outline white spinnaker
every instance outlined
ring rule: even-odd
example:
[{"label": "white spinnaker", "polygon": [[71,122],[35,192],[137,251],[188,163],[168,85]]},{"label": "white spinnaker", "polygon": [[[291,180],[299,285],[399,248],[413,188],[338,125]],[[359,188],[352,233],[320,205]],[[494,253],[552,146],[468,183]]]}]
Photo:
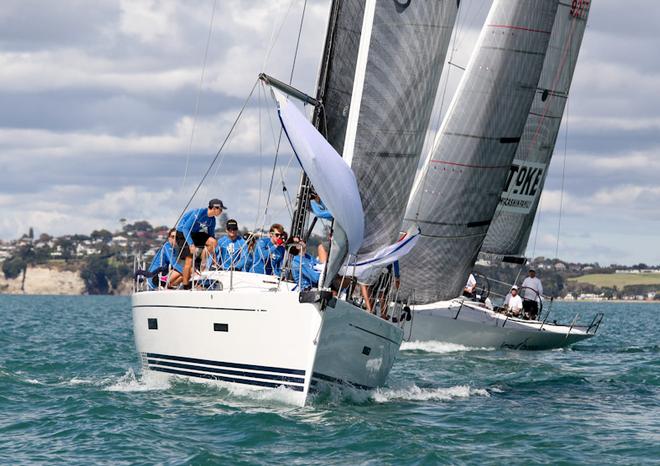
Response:
[{"label": "white spinnaker", "polygon": [[356,254],[362,243],[364,231],[364,214],[354,173],[351,169],[336,151],[299,110],[279,91],[271,89],[278,105],[278,112],[286,135],[303,169],[309,178],[316,191],[328,209],[334,215],[335,224],[340,226],[346,234],[348,244],[347,248],[349,253]]}]

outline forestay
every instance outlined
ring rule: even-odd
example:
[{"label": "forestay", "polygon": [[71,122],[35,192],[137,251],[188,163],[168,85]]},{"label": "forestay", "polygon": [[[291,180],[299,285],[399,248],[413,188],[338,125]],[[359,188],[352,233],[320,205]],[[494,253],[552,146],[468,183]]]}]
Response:
[{"label": "forestay", "polygon": [[454,298],[459,294],[473,265],[494,213],[526,121],[539,79],[559,0],[496,0],[492,6],[476,47],[440,131],[438,141],[425,163],[420,180],[416,183],[406,214],[406,221],[419,225],[422,236],[416,248],[401,261],[403,286],[409,290],[415,289],[415,298],[419,303]]},{"label": "forestay", "polygon": [[573,2],[561,2],[558,9],[541,77],[520,143],[507,177],[498,207],[481,250],[483,256],[520,256],[524,254],[527,245],[559,130],[586,25],[589,9],[589,0],[582,0]]},{"label": "forestay", "polygon": [[281,92],[271,88],[277,102],[279,116],[285,133],[300,164],[328,209],[333,213],[335,220],[335,225],[340,227],[346,234],[348,252],[355,255],[361,246],[364,230],[364,215],[354,174],[348,165],[327,141],[314,127],[302,113]]},{"label": "forestay", "polygon": [[405,208],[415,175],[458,6],[458,0],[411,1],[377,0],[345,0],[337,3],[336,27],[332,30],[327,80],[319,84],[326,87],[324,98],[328,140],[352,167],[355,172],[365,212],[365,239],[361,253],[372,252],[397,240],[401,228]]}]

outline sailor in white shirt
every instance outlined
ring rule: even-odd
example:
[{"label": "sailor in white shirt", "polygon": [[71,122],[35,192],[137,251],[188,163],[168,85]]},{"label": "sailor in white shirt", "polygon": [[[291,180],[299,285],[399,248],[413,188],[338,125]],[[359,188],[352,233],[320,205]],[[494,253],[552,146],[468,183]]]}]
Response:
[{"label": "sailor in white shirt", "polygon": [[505,300],[504,304],[509,314],[513,316],[520,316],[521,312],[523,308],[523,303],[522,299],[518,294],[518,287],[514,285],[511,289]]},{"label": "sailor in white shirt", "polygon": [[526,315],[531,319],[536,319],[538,315],[539,305],[543,292],[543,288],[540,279],[536,278],[536,273],[534,269],[529,269],[529,276],[522,282],[523,293],[523,308]]},{"label": "sailor in white shirt", "polygon": [[468,278],[467,282],[464,288],[463,295],[464,296],[469,298],[473,298],[476,290],[477,284],[477,282],[473,274],[471,273]]}]

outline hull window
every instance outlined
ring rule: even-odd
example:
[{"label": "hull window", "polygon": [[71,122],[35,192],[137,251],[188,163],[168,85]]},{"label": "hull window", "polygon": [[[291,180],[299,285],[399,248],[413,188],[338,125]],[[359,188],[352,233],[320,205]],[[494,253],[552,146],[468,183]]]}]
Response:
[{"label": "hull window", "polygon": [[214,323],[214,331],[219,332],[228,332],[228,324],[224,323]]}]

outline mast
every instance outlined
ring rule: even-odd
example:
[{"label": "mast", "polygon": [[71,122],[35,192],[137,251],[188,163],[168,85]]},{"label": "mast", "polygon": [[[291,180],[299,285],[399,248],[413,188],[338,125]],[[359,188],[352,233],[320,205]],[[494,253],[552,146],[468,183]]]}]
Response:
[{"label": "mast", "polygon": [[[331,64],[331,57],[332,53],[338,13],[341,0],[333,0],[327,29],[326,38],[316,91],[316,100],[322,104],[315,107],[312,120],[314,127],[327,137],[323,122],[325,118],[323,104],[327,89],[328,76]],[[295,209],[290,230],[292,236],[303,237],[308,215],[308,209],[312,188],[311,184],[307,175],[303,172],[298,191]]]}]

